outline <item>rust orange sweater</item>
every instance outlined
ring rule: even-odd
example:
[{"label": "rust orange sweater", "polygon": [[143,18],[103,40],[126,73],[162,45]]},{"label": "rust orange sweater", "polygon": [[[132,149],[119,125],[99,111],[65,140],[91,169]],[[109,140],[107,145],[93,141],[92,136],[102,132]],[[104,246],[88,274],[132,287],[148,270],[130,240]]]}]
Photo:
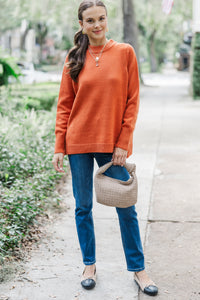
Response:
[{"label": "rust orange sweater", "polygon": [[[135,53],[132,47],[128,44],[122,43],[118,43],[110,39],[105,48],[99,61],[99,67],[97,67],[93,58],[87,49],[85,64],[79,75],[77,84],[73,81],[68,73],[66,66],[64,66],[60,88],[57,111],[55,134],[56,134],[55,153],[71,154],[97,152],[113,152],[115,146],[124,149],[128,151],[128,157],[132,152],[132,146],[133,132],[137,118],[139,102],[139,80],[137,62]],[[99,53],[103,46],[92,46],[93,53]]]}]

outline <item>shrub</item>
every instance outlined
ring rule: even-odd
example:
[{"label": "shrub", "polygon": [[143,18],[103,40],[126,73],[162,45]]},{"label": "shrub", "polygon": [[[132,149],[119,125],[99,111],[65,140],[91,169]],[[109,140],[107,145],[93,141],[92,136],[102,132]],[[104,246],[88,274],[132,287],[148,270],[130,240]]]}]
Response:
[{"label": "shrub", "polygon": [[18,78],[20,74],[19,71],[17,74],[17,67],[14,63],[12,59],[8,57],[2,58],[1,56],[0,60],[0,64],[2,68],[2,72],[0,74],[0,86],[9,84],[8,83],[8,80],[10,76],[14,77],[14,78],[18,79]]},{"label": "shrub", "polygon": [[[55,183],[62,176],[54,171],[51,163],[53,151],[54,139],[55,113],[56,109],[55,98],[47,99],[46,91],[41,92],[41,98],[39,99],[38,108],[41,108],[41,103],[45,103],[42,107],[42,111],[21,104],[24,100],[24,88],[21,94],[18,86],[15,97],[13,88],[11,92],[5,89],[1,90],[0,107],[0,137],[1,141],[0,146],[0,186],[1,190],[0,197],[0,250],[2,257],[12,254],[16,247],[18,248],[23,240],[28,237],[31,226],[36,222],[36,217],[42,214],[49,202],[49,197],[59,205],[60,197],[55,191]],[[52,110],[48,111],[43,108],[48,109],[53,106]]]},{"label": "shrub", "polygon": [[193,61],[194,59],[193,66],[193,95],[194,99],[200,99],[200,34],[198,31],[196,34],[195,32],[193,47],[194,56]]}]

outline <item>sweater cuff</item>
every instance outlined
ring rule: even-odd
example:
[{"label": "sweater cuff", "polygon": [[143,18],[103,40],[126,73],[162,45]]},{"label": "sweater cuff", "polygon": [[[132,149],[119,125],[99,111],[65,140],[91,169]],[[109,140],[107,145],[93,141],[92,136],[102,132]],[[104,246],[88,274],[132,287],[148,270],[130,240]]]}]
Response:
[{"label": "sweater cuff", "polygon": [[56,134],[55,149],[54,153],[61,153],[65,154],[66,153],[65,138],[65,133],[64,135],[62,134]]},{"label": "sweater cuff", "polygon": [[130,139],[132,135],[132,133],[129,133],[127,129],[126,131],[125,128],[122,128],[122,130],[118,139],[115,145],[115,146],[125,150],[128,151],[129,143],[130,143]]},{"label": "sweater cuff", "polygon": [[118,142],[115,144],[115,147],[120,148],[124,150],[128,151],[128,144],[127,147],[124,143]]}]

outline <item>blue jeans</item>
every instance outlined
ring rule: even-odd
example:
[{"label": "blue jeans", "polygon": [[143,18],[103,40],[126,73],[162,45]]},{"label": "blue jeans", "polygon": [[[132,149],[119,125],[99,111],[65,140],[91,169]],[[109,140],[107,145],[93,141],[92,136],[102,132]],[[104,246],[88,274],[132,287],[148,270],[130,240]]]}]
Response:
[{"label": "blue jeans", "polygon": [[[92,212],[93,202],[93,179],[94,157],[100,167],[112,159],[112,153],[85,153],[83,154],[74,154],[68,155],[69,159],[72,176],[73,193],[76,201],[75,217],[78,236],[84,264],[87,265],[93,265],[96,261],[95,252],[95,238],[93,220]],[[135,210],[135,205],[127,208],[116,208],[119,220],[122,240],[128,271],[133,271],[135,272],[144,270],[144,258],[138,223],[137,214]],[[125,181],[129,179],[129,173],[124,167],[118,166],[111,166],[104,174],[108,176]]]}]

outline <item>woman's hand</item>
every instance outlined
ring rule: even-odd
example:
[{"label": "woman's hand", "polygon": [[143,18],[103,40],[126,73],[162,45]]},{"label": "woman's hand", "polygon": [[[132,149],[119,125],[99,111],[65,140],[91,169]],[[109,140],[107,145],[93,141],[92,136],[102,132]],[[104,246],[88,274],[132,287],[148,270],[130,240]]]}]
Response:
[{"label": "woman's hand", "polygon": [[63,169],[63,164],[64,154],[62,153],[57,153],[55,154],[54,154],[52,162],[54,167],[56,171],[61,173],[65,173]]},{"label": "woman's hand", "polygon": [[113,164],[113,165],[117,165],[124,166],[124,165],[126,162],[127,154],[128,152],[126,150],[116,147],[115,146],[112,158]]}]

